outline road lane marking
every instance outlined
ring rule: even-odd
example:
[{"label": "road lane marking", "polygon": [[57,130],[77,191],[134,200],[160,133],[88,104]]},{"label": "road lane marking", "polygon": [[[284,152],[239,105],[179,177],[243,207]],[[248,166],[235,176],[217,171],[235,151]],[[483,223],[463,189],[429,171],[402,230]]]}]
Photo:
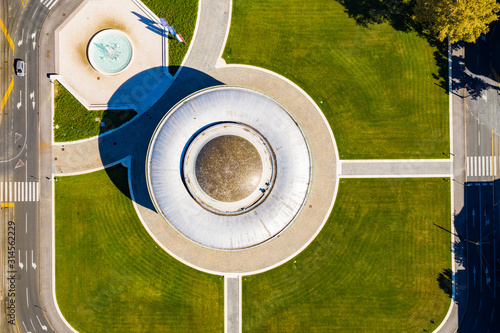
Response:
[{"label": "road lane marking", "polygon": [[7,101],[9,98],[9,96],[12,91],[12,90],[14,87],[14,76],[12,76],[12,78],[10,81],[9,86],[7,89],[7,90],[3,96],[2,100],[2,104],[0,108],[0,111],[2,111],[5,106],[6,103],[7,105]]},{"label": "road lane marking", "polygon": [[27,333],[31,333],[27,328],[23,320],[22,323]]},{"label": "road lane marking", "polygon": [[47,331],[47,327],[43,325],[42,324],[37,314],[36,317],[42,329],[42,330]]},{"label": "road lane marking", "polygon": [[37,267],[36,263],[34,261],[33,249],[32,252],[32,265],[33,269],[36,269]]},{"label": "road lane marking", "polygon": [[29,304],[28,291],[28,287],[26,287],[26,292],[27,306],[29,309]]},{"label": "road lane marking", "polygon": [[5,26],[2,20],[0,18],[0,27],[2,30],[7,39],[8,42],[12,49],[13,55],[14,57],[15,51],[15,47],[14,43],[9,34],[6,27]]},{"label": "road lane marking", "polygon": [[58,1],[59,0],[40,0],[40,2],[50,10]]},{"label": "road lane marking", "polygon": [[39,201],[39,182],[0,182],[0,202],[26,202]]},{"label": "road lane marking", "polygon": [[30,317],[30,321],[35,332],[37,332],[35,327],[31,318]]},{"label": "road lane marking", "polygon": [[14,76],[12,76],[11,81],[7,90],[3,97],[1,104],[0,111],[2,111],[7,101],[9,96],[13,89],[14,85]]},{"label": "road lane marking", "polygon": [[19,249],[19,260],[18,265],[22,271],[22,268],[23,270],[24,265],[21,261],[21,254]]},{"label": "road lane marking", "polygon": [[497,168],[497,158],[490,156],[467,156],[466,161],[466,173],[468,177],[495,176],[498,174]]}]

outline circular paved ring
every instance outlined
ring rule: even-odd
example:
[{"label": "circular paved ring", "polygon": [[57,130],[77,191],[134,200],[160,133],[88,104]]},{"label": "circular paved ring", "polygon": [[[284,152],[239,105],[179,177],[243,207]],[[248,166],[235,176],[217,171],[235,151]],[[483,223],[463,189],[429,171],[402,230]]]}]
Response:
[{"label": "circular paved ring", "polygon": [[312,242],[327,221],[333,206],[338,188],[338,170],[339,156],[331,128],[320,109],[306,93],[289,80],[268,70],[250,66],[231,65],[211,70],[207,74],[217,80],[226,84],[246,87],[265,92],[280,102],[290,113],[300,126],[309,146],[311,160],[312,176],[308,194],[301,210],[293,222],[282,232],[271,240],[258,246],[236,251],[217,251],[196,244],[180,234],[158,214],[148,208],[137,205],[138,212],[142,222],[148,232],[161,248],[180,261],[198,270],[219,275],[235,274],[244,275],[260,273],[273,268],[293,258]]}]

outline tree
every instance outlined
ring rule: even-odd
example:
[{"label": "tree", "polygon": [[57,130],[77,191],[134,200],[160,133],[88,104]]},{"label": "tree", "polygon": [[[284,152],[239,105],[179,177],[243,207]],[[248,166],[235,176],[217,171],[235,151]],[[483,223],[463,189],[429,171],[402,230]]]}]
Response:
[{"label": "tree", "polygon": [[488,32],[490,23],[498,18],[498,13],[500,10],[500,5],[494,0],[416,0],[415,11],[415,20],[423,25],[425,29],[442,41],[449,36],[452,43],[462,40],[468,42],[473,42],[482,34]]}]

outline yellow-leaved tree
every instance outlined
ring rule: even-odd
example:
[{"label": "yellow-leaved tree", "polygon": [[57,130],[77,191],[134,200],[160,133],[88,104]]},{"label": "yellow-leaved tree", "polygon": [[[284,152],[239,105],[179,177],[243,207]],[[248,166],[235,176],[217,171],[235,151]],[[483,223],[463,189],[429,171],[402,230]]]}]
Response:
[{"label": "yellow-leaved tree", "polygon": [[488,32],[490,23],[498,19],[498,13],[500,10],[500,5],[494,0],[416,0],[415,11],[415,21],[423,24],[426,29],[442,41],[449,36],[452,43],[459,41],[473,42],[482,34]]}]

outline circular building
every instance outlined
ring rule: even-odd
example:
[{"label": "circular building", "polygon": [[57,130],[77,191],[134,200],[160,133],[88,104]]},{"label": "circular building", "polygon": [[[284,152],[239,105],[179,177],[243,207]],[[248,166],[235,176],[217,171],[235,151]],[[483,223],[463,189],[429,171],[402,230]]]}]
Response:
[{"label": "circular building", "polygon": [[148,152],[146,169],[149,193],[158,212],[176,231],[194,243],[216,250],[241,250],[261,244],[280,234],[295,218],[302,208],[308,194],[311,175],[311,159],[308,145],[302,131],[296,122],[282,105],[265,94],[243,87],[219,86],[200,91],[186,98],[175,106],[161,121],[152,138]]}]

